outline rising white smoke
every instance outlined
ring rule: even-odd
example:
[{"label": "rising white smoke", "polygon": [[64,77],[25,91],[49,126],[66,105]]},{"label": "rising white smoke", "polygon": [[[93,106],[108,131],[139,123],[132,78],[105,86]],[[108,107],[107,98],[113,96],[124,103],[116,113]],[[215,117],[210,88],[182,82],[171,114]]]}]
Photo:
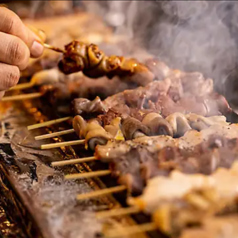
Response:
[{"label": "rising white smoke", "polygon": [[234,87],[234,78],[231,78],[236,70],[238,59],[237,43],[233,35],[238,36],[238,2],[226,1],[115,1],[105,1],[98,3],[102,1],[97,1],[93,3],[90,1],[92,5],[88,4],[88,10],[100,15],[111,25],[115,28],[115,32],[119,34],[123,33],[130,37],[133,44],[138,42],[152,54],[164,61],[171,67],[187,71],[200,71],[207,77],[213,78],[215,82],[216,88],[219,92],[225,94],[229,99],[233,99],[231,91]]}]

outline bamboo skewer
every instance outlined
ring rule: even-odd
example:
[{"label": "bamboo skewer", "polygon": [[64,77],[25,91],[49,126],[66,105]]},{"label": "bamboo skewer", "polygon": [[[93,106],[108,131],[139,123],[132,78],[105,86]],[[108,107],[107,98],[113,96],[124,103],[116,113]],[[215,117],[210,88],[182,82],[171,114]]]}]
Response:
[{"label": "bamboo skewer", "polygon": [[109,170],[103,170],[99,171],[87,172],[83,173],[71,174],[65,175],[65,179],[69,180],[74,179],[89,178],[94,177],[105,176],[111,174],[111,171]]},{"label": "bamboo skewer", "polygon": [[45,43],[43,44],[45,48],[55,51],[61,53],[65,53],[66,51],[57,47],[52,46],[48,44]]},{"label": "bamboo skewer", "polygon": [[30,82],[26,83],[22,83],[15,86],[7,90],[7,91],[18,90],[25,89],[33,87],[35,83],[33,82]]},{"label": "bamboo skewer", "polygon": [[97,197],[105,195],[110,195],[108,194],[117,193],[125,190],[128,188],[124,185],[119,185],[121,186],[118,186],[110,188],[102,189],[97,191],[93,191],[88,193],[82,194],[78,194],[77,197],[78,200],[84,200]]},{"label": "bamboo skewer", "polygon": [[58,148],[68,146],[77,145],[84,144],[85,142],[85,140],[76,140],[74,141],[65,142],[53,143],[49,144],[41,145],[41,149],[47,149]]},{"label": "bamboo skewer", "polygon": [[36,129],[49,126],[55,124],[63,122],[68,120],[72,118],[70,117],[66,117],[62,118],[56,119],[49,121],[48,121],[41,123],[36,124],[28,126],[27,129],[30,130]]},{"label": "bamboo skewer", "polygon": [[32,93],[28,94],[24,94],[12,96],[7,96],[2,98],[1,100],[2,102],[9,101],[16,101],[20,100],[31,99],[38,98],[42,96],[42,93]]},{"label": "bamboo skewer", "polygon": [[88,157],[75,159],[60,161],[52,162],[51,165],[52,166],[54,167],[59,166],[71,165],[79,163],[84,163],[94,161],[98,159],[94,156],[90,157]]},{"label": "bamboo skewer", "polygon": [[127,227],[123,227],[123,229],[112,229],[106,232],[105,233],[104,235],[109,238],[121,237],[126,236],[132,235],[138,233],[142,233],[156,230],[157,228],[155,223],[145,223],[145,224],[129,226]]},{"label": "bamboo skewer", "polygon": [[127,207],[128,208],[111,209],[113,210],[101,211],[96,213],[96,217],[99,219],[103,219],[112,217],[117,216],[128,215],[138,213],[140,212],[140,209],[137,207]]},{"label": "bamboo skewer", "polygon": [[35,137],[35,140],[41,140],[55,137],[63,135],[70,134],[75,132],[74,129],[67,129],[69,130],[65,130],[61,131],[48,134],[46,134],[38,136]]}]

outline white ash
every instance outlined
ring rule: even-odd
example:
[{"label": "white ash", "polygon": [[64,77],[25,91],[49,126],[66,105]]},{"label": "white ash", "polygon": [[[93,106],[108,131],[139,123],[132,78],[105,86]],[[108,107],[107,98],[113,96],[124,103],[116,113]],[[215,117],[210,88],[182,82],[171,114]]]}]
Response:
[{"label": "white ash", "polygon": [[49,178],[44,180],[41,184],[35,184],[32,188],[34,192],[34,199],[36,203],[44,212],[53,237],[65,238],[65,237],[69,238],[86,237],[94,237],[96,232],[100,232],[101,226],[95,218],[93,214],[90,210],[94,208],[92,201],[85,201],[80,205],[76,200],[76,195],[83,192],[85,193],[91,191],[91,188],[84,181],[80,182],[64,180],[62,176],[54,175]]}]

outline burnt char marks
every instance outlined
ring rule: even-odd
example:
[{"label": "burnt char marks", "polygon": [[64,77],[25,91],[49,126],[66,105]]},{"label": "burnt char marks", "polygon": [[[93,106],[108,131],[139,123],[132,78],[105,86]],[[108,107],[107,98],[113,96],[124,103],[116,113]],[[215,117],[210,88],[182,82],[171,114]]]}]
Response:
[{"label": "burnt char marks", "polygon": [[18,173],[28,173],[32,181],[34,180],[37,181],[38,179],[36,171],[36,163],[32,160],[26,159],[24,158],[18,159],[15,154],[11,147],[10,143],[5,143],[0,144],[0,160],[1,160],[7,164],[8,166],[12,166]]}]

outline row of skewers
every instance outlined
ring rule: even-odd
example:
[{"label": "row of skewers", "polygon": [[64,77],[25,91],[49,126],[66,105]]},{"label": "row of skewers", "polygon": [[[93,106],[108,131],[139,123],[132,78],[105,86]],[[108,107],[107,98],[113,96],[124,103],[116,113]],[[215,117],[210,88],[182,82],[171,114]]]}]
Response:
[{"label": "row of skewers", "polygon": [[[86,199],[117,192],[128,190],[128,194],[150,191],[155,193],[159,189],[158,196],[163,196],[170,198],[168,192],[173,191],[180,187],[183,193],[183,187],[175,185],[175,187],[168,190],[169,180],[168,185],[164,183],[163,176],[172,176],[177,172],[170,172],[178,170],[181,171],[181,181],[175,176],[172,182],[193,181],[193,175],[188,175],[182,180],[183,173],[195,173],[212,174],[217,168],[222,167],[229,168],[237,158],[237,124],[227,125],[223,120],[223,124],[216,124],[199,132],[192,130],[188,131],[185,135],[179,138],[173,138],[169,136],[157,136],[151,137],[143,136],[133,140],[121,141],[110,141],[105,145],[97,145],[95,149],[95,156],[87,158],[59,162],[55,162],[52,166],[59,166],[91,161],[97,159],[103,162],[109,163],[109,170],[92,172],[83,174],[66,175],[65,179],[71,179],[86,178],[96,176],[111,175],[118,178],[119,186],[86,194],[82,194],[78,195],[77,199]],[[150,214],[154,213],[154,222],[141,227],[144,232],[158,228],[166,233],[178,233],[183,228],[190,224],[196,224],[200,222],[212,213],[205,213],[208,205],[217,209],[225,208],[218,206],[220,199],[210,201],[208,197],[209,203],[198,196],[209,196],[208,189],[204,189],[208,194],[202,195],[196,193],[191,195],[189,190],[181,199],[183,202],[188,203],[186,212],[181,211],[178,200],[178,207],[174,208],[171,204],[171,200],[167,201],[163,201],[163,197],[157,200],[155,196],[154,205],[154,210],[146,207],[153,203],[148,199],[154,196],[150,195],[143,195],[137,199],[129,199],[128,203],[134,207],[100,213],[97,215],[104,217],[127,214],[136,213],[143,211]],[[193,191],[195,184],[201,181],[201,177],[194,175],[195,179],[194,183],[191,182],[189,189]],[[149,184],[156,179],[163,181],[155,183],[151,191]],[[207,186],[206,182],[203,182],[201,188],[204,184]],[[218,211],[213,209],[213,214]],[[165,187],[166,191],[160,191]],[[233,197],[233,205],[236,197]],[[205,176],[204,181],[208,181]],[[122,236],[120,231],[118,236]],[[209,186],[214,185],[210,182]],[[230,204],[226,201],[225,205]],[[177,191],[179,195],[181,191]],[[176,221],[180,221],[177,225]],[[236,186],[231,189],[236,189]],[[187,189],[187,186],[183,186]]]},{"label": "row of skewers", "polygon": [[[203,181],[212,180],[220,182],[216,176],[220,171],[213,173],[218,167],[230,168],[237,157],[237,142],[236,138],[238,134],[237,125],[226,123],[226,117],[233,113],[224,97],[214,92],[211,79],[205,79],[200,73],[186,73],[176,70],[172,70],[159,61],[147,62],[150,67],[140,64],[134,60],[126,60],[121,57],[107,57],[94,45],[86,45],[79,42],[73,42],[65,47],[63,58],[58,65],[65,74],[81,71],[86,75],[93,78],[105,75],[110,78],[116,75],[129,84],[140,87],[120,92],[101,101],[99,97],[91,101],[85,98],[73,98],[73,112],[67,117],[35,125],[29,126],[28,129],[34,129],[69,120],[72,124],[73,129],[35,137],[39,140],[75,132],[81,140],[44,145],[40,148],[47,149],[72,145],[85,144],[85,148],[95,151],[94,156],[73,160],[54,162],[53,167],[98,160],[109,164],[109,169],[82,174],[66,175],[65,179],[74,179],[110,175],[118,179],[119,186],[86,194],[79,194],[77,199],[86,199],[121,191],[128,190],[128,196],[142,194],[140,198],[128,198],[128,204],[133,206],[126,209],[98,214],[103,217],[141,212],[153,214],[153,222],[131,230],[135,232],[153,230],[158,228],[166,233],[179,233],[186,225],[201,223],[207,216],[222,211],[225,205],[235,204],[235,185],[230,187],[230,197],[226,201],[219,189],[210,182],[208,187]],[[14,89],[21,89],[35,85],[48,84],[59,79],[59,73],[55,68],[50,71],[41,72],[43,76],[36,76],[29,84],[19,85]],[[224,202],[223,206],[218,206],[219,200],[207,191],[209,186]],[[238,169],[235,164],[230,170],[226,170],[227,177]],[[39,93],[40,96],[45,95],[51,87],[43,87],[44,93]],[[202,173],[206,175],[184,175],[187,173]],[[172,186],[172,194],[168,194],[167,187]],[[49,72],[53,72],[52,77],[54,81],[49,81]],[[188,182],[181,186],[176,185],[182,181]],[[112,231],[118,236],[123,235],[119,232]],[[152,194],[156,190],[156,195],[154,201]],[[6,96],[5,100],[13,99]]]}]

